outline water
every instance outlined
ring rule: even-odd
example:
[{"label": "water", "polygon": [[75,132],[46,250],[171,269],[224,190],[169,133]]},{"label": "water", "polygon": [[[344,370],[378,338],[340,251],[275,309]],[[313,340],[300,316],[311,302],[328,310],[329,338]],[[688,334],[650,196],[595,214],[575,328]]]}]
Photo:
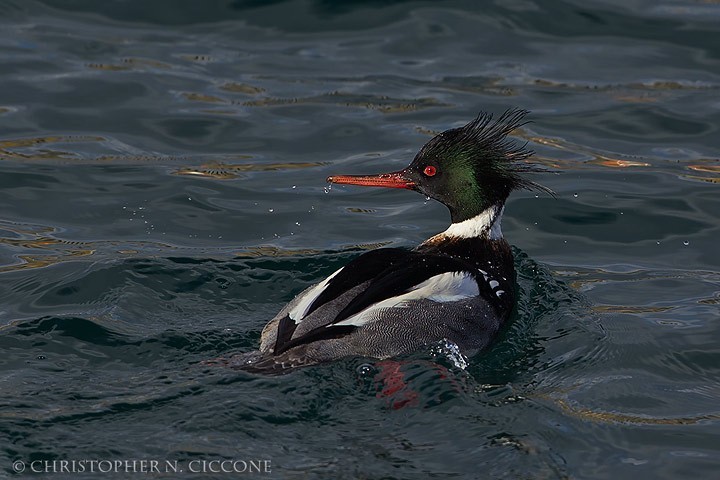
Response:
[{"label": "water", "polygon": [[[720,6],[711,1],[538,1],[354,2],[306,1],[120,2],[18,1],[0,2],[0,206],[0,366],[0,473],[12,475],[14,461],[25,462],[25,474],[51,460],[152,460],[177,462],[184,478],[201,477],[199,461],[270,460],[271,473],[235,476],[278,478],[712,478],[718,470],[720,371],[718,213],[720,94]],[[445,208],[414,193],[338,186],[325,194],[327,175],[392,171],[405,165],[432,133],[465,123],[482,110],[498,113],[513,105],[531,110],[533,122],[515,134],[551,172],[532,178],[556,191],[557,197],[517,191],[507,205],[502,231],[515,248],[520,297],[514,320],[490,350],[471,358],[465,371],[438,349],[405,358],[401,370],[409,385],[394,394],[377,385],[377,362],[354,358],[269,379],[209,365],[207,360],[255,348],[263,324],[293,295],[367,249],[385,245],[410,247],[447,226]],[[69,472],[34,476],[73,478]]]}]

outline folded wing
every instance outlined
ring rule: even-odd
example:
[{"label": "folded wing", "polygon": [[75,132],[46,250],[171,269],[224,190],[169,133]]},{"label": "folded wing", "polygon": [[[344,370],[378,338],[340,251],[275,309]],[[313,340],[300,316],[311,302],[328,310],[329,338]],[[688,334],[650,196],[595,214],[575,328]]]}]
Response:
[{"label": "folded wing", "polygon": [[[476,269],[466,262],[443,255],[424,254],[398,249],[379,249],[364,254],[316,286],[308,290],[289,313],[279,321],[274,351],[277,355],[295,346],[319,340],[342,337],[372,321],[382,319],[383,309],[412,308],[413,302],[423,299],[438,302],[451,302],[478,295],[479,291]],[[300,323],[312,317],[313,328],[297,336],[296,329]],[[352,298],[342,302],[338,301],[346,292],[364,284],[368,284]],[[326,316],[318,323],[312,314],[321,313]]]}]

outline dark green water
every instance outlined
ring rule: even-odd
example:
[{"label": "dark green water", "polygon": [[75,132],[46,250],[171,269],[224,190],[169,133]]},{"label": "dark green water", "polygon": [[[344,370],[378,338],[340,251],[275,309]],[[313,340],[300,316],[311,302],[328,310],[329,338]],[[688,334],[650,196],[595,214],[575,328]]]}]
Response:
[{"label": "dark green water", "polygon": [[[75,473],[30,474],[32,462],[143,459],[178,462],[184,473],[120,473],[115,478],[199,478],[188,470],[191,461],[270,460],[271,474],[213,474],[214,478],[545,478],[610,479],[714,478],[720,466],[720,256],[718,252],[720,197],[720,5],[712,1],[371,1],[15,1],[0,4],[0,477],[76,478]],[[404,166],[432,133],[465,123],[482,110],[499,113],[512,105],[532,110],[533,123],[518,132],[552,173],[533,178],[557,191],[557,199],[518,191],[508,203],[502,230],[515,249],[520,293],[517,315],[491,349],[471,359],[465,372],[425,351],[405,360],[404,372],[419,401],[393,409],[359,358],[301,370],[280,378],[265,378],[207,365],[203,361],[255,348],[263,325],[285,302],[365,249],[381,245],[412,246],[447,226],[446,209],[410,192],[336,187],[325,193],[327,175],[393,170]],[[451,369],[442,379],[430,359]],[[12,472],[15,460],[26,464],[22,475]],[[108,473],[84,473],[81,478],[108,478]]]}]

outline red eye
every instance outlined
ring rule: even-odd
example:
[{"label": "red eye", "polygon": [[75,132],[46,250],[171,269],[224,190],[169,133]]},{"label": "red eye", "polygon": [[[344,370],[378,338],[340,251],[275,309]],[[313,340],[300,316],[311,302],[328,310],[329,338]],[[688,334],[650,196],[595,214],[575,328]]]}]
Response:
[{"label": "red eye", "polygon": [[434,176],[437,172],[437,171],[436,167],[429,165],[425,167],[424,171],[423,171],[426,176],[430,177]]}]

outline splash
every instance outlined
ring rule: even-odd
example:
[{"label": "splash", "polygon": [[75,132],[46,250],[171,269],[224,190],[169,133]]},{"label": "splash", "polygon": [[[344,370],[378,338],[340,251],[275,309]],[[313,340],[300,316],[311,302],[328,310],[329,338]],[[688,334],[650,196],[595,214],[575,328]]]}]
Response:
[{"label": "splash", "polygon": [[449,360],[455,367],[464,370],[468,367],[469,363],[467,358],[460,350],[459,346],[453,342],[447,339],[442,339],[431,351],[431,353],[436,356],[443,356]]}]

